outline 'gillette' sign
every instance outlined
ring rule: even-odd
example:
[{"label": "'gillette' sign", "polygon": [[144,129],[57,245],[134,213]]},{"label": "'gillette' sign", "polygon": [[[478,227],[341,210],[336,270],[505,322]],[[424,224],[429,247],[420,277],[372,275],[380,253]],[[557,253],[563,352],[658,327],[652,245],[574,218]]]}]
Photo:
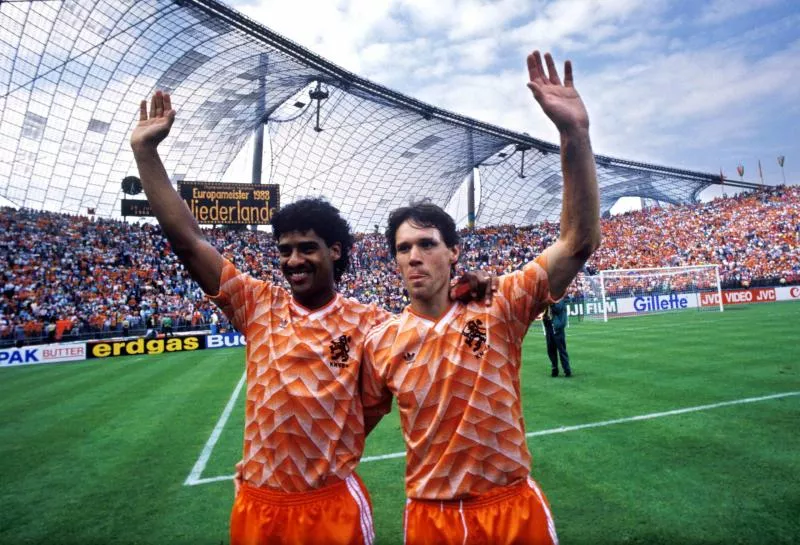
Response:
[{"label": "'gillette' sign", "polygon": [[652,312],[670,310],[684,309],[689,306],[689,302],[687,296],[681,296],[675,293],[670,293],[672,294],[659,296],[659,295],[640,296],[633,299],[633,307],[636,312]]}]

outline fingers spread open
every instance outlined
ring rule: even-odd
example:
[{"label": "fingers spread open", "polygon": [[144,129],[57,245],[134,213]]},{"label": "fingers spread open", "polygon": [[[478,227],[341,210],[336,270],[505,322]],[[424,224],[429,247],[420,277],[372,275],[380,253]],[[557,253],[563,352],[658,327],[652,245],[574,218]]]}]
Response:
[{"label": "fingers spread open", "polygon": [[564,85],[568,87],[573,87],[573,74],[571,61],[567,60],[565,63],[564,70],[565,76],[564,81]]},{"label": "fingers spread open", "polygon": [[531,53],[527,58],[527,65],[529,76],[529,81],[535,81],[538,76],[538,72],[536,68],[536,63],[534,53]]},{"label": "fingers spread open", "polygon": [[169,93],[164,93],[163,96],[164,111],[168,111],[172,109],[171,102],[171,98]]},{"label": "fingers spread open", "polygon": [[528,64],[529,78],[531,82],[542,83],[547,80],[542,61],[540,52],[536,49],[527,59]]},{"label": "fingers spread open", "polygon": [[164,109],[163,93],[160,91],[155,92],[155,99],[154,103],[155,107],[155,116],[160,117],[163,115]]},{"label": "fingers spread open", "polygon": [[141,100],[140,102],[139,115],[140,121],[145,121],[148,119],[147,110],[147,101],[145,100]]},{"label": "fingers spread open", "polygon": [[547,65],[547,69],[549,74],[549,82],[556,85],[560,85],[561,83],[554,61],[550,53],[545,53],[545,60]]}]

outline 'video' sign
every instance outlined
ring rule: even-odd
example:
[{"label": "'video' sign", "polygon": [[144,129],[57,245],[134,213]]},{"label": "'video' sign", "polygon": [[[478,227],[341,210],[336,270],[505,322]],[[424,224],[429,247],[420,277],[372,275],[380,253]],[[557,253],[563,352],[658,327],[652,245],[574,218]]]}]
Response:
[{"label": "'video' sign", "polygon": [[[777,300],[776,292],[776,288],[753,288],[747,289],[722,290],[723,306],[740,304],[744,304],[760,302],[773,302]],[[719,294],[714,291],[709,293],[704,293],[700,295],[700,303],[702,307],[715,306],[719,306]]]}]

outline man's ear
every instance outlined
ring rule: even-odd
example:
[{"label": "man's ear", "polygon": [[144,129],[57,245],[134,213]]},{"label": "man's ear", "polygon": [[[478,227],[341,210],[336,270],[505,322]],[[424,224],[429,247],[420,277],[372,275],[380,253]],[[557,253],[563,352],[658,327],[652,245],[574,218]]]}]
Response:
[{"label": "man's ear", "polygon": [[329,247],[331,254],[332,259],[334,262],[339,260],[342,256],[341,247],[341,242],[335,242]]},{"label": "man's ear", "polygon": [[451,265],[455,265],[458,261],[460,254],[460,248],[457,244],[450,248],[451,253],[452,251],[452,256],[450,261]]}]

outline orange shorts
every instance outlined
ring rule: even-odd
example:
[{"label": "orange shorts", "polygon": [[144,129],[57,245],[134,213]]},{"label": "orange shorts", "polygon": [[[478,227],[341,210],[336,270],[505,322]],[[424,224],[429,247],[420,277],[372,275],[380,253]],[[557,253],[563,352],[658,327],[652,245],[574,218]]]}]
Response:
[{"label": "orange shorts", "polygon": [[468,544],[516,544],[557,545],[558,541],[548,501],[534,480],[529,478],[516,484],[497,488],[475,498],[444,501],[408,499],[404,517],[404,543],[408,545],[447,544],[459,545]]},{"label": "orange shorts", "polygon": [[371,503],[365,487],[357,475],[353,474],[344,481],[312,491],[301,493],[287,493],[249,486],[243,483],[233,505],[230,527],[230,545],[301,544],[373,545],[374,537]]}]

